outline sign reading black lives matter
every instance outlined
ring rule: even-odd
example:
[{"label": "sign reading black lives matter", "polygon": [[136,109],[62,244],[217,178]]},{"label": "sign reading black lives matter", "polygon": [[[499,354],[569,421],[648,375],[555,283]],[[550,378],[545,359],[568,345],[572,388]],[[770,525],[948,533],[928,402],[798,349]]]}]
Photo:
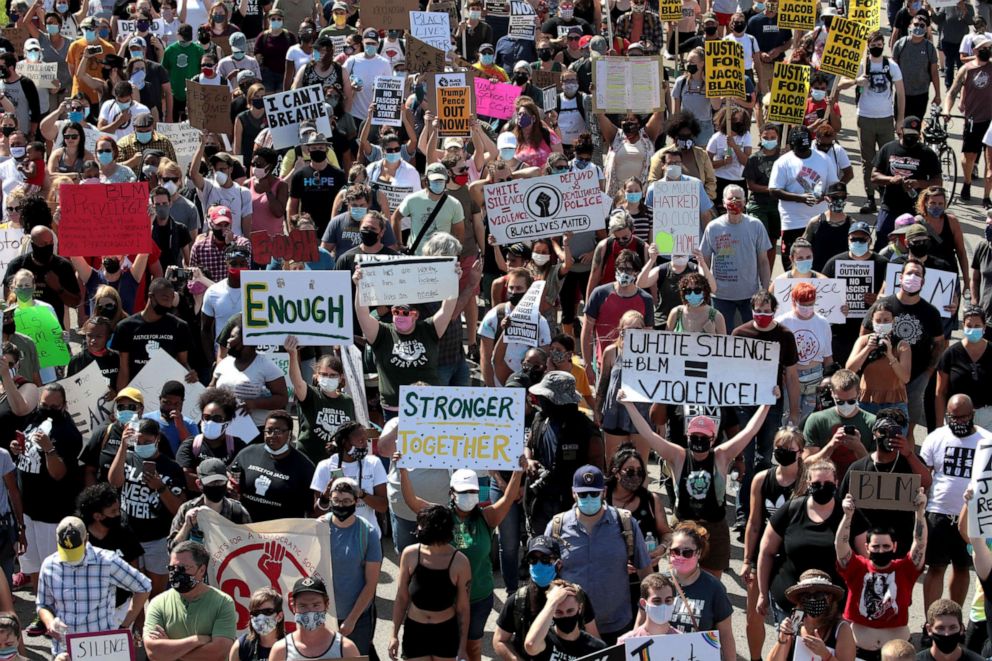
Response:
[{"label": "sign reading black lives matter", "polygon": [[622,358],[622,384],[631,401],[712,406],[750,406],[775,403],[776,399],[773,392],[778,377],[780,344],[736,336],[695,333],[677,333],[629,328],[625,333]]},{"label": "sign reading black lives matter", "polygon": [[326,112],[324,94],[321,85],[311,85],[264,97],[266,114],[272,141],[272,149],[282,149],[300,144],[299,133],[300,123],[309,120],[315,122],[316,130],[329,139],[331,135],[331,124]]},{"label": "sign reading black lives matter", "polygon": [[483,188],[490,230],[499,245],[509,244],[524,240],[555,236],[571,231],[578,233],[606,228],[602,194],[596,172],[592,168],[568,173],[490,184]]},{"label": "sign reading black lives matter", "polygon": [[405,78],[401,76],[377,76],[374,81],[373,98],[376,108],[371,120],[371,125],[390,126],[402,126],[401,118]]}]

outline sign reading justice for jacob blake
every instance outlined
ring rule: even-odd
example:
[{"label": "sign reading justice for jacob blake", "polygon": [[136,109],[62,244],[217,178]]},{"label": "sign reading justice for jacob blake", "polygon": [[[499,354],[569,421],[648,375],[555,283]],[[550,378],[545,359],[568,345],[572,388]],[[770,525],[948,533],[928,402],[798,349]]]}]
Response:
[{"label": "sign reading justice for jacob blake", "polygon": [[515,470],[523,450],[524,434],[524,390],[516,388],[469,388],[414,386],[400,386],[397,448],[402,454],[401,466],[407,468],[432,468],[492,470]]},{"label": "sign reading justice for jacob blake", "polygon": [[631,401],[716,406],[773,404],[776,400],[773,391],[779,371],[779,344],[736,336],[689,333],[685,334],[629,328],[625,334],[622,359],[622,384]]}]

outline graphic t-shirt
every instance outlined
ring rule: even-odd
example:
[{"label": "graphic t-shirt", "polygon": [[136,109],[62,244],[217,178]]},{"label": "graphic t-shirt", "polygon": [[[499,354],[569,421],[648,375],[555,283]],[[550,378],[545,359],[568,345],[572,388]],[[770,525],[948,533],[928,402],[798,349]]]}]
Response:
[{"label": "graphic t-shirt", "polygon": [[342,393],[335,397],[328,397],[318,389],[308,384],[306,399],[299,402],[301,413],[301,429],[298,441],[300,448],[315,464],[328,456],[325,447],[339,426],[356,419],[354,403],[351,397]]},{"label": "graphic t-shirt", "polygon": [[300,200],[299,211],[310,214],[320,235],[324,232],[331,218],[332,202],[341,188],[347,184],[347,175],[341,170],[330,165],[319,171],[315,170],[311,165],[306,165],[293,174],[290,183],[290,197]]},{"label": "graphic t-shirt", "polygon": [[67,472],[61,480],[54,479],[48,471],[46,454],[33,439],[33,431],[50,416],[39,411],[32,416],[24,429],[25,440],[24,450],[16,459],[24,513],[36,521],[55,524],[64,517],[75,513],[75,499],[80,489],[77,462],[73,460],[78,454],[82,445],[82,437],[71,417],[63,416],[52,420],[52,429],[49,436],[56,452],[63,459]]},{"label": "graphic t-shirt", "polygon": [[992,433],[975,426],[975,433],[961,439],[954,435],[948,427],[942,426],[929,434],[921,447],[920,458],[925,464],[933,469],[933,480],[927,505],[927,512],[938,513],[954,516],[959,515],[964,498],[964,493],[971,478],[976,450],[979,444],[992,440]]},{"label": "graphic t-shirt", "polygon": [[823,362],[824,358],[832,356],[830,323],[817,313],[808,319],[801,319],[794,310],[789,310],[777,320],[793,332],[798,350],[798,366],[801,370],[812,362]]},{"label": "graphic t-shirt", "polygon": [[379,330],[375,340],[371,345],[375,355],[380,384],[380,394],[385,404],[394,407],[398,405],[399,391],[400,385],[408,385],[417,381],[432,383],[437,382],[437,350],[439,339],[433,321],[419,319],[410,335],[403,335],[398,332],[393,324],[379,323]]},{"label": "graphic t-shirt", "polygon": [[[143,460],[130,450],[126,454],[124,471],[126,479],[120,492],[121,510],[125,524],[140,542],[147,542],[162,539],[168,535],[173,516],[166,507],[159,494],[149,486],[144,477]],[[166,488],[178,497],[184,493],[186,484],[184,475],[180,467],[175,461],[160,454],[154,461],[156,470]]]},{"label": "graphic t-shirt", "polygon": [[272,457],[263,443],[250,445],[240,452],[231,466],[241,470],[240,484],[241,502],[250,514],[252,521],[259,522],[282,518],[304,517],[310,514],[313,502],[310,487],[315,467],[304,454],[292,448],[279,457]]},{"label": "graphic t-shirt", "polygon": [[606,648],[606,643],[583,630],[579,630],[579,637],[574,640],[566,640],[558,635],[553,625],[545,637],[546,647],[542,653],[532,658],[538,661],[572,661]]},{"label": "graphic t-shirt", "polygon": [[[673,614],[669,622],[683,632],[706,631],[716,629],[717,624],[731,616],[732,606],[725,589],[718,579],[706,572],[701,572],[692,584],[682,585],[685,601],[681,595],[676,595],[673,605]],[[698,627],[693,627],[693,614],[696,619]]]},{"label": "graphic t-shirt", "polygon": [[[812,194],[819,198],[837,179],[836,165],[822,153],[814,149],[807,158],[802,159],[791,152],[780,157],[773,166],[768,187],[799,195]],[[783,230],[803,229],[810,219],[829,210],[826,201],[822,201],[810,207],[803,202],[778,201]]]},{"label": "graphic t-shirt", "polygon": [[710,262],[713,274],[718,284],[716,297],[722,300],[739,300],[748,299],[760,289],[758,262],[758,255],[765,254],[772,246],[767,231],[762,223],[752,216],[744,215],[739,223],[732,223],[725,214],[708,224],[704,230],[700,250]]},{"label": "graphic t-shirt", "polygon": [[[943,336],[943,327],[940,314],[934,306],[922,299],[914,304],[903,304],[895,294],[877,299],[877,303],[884,300],[892,306],[893,314],[893,335],[907,342],[911,347],[911,380],[925,372],[930,362],[933,340]],[[866,314],[862,324],[863,328],[871,330],[871,322],[874,310],[874,305]]]},{"label": "graphic t-shirt", "polygon": [[188,351],[192,345],[192,338],[188,324],[174,315],[168,314],[156,321],[146,321],[140,312],[125,319],[119,323],[112,339],[113,348],[120,353],[127,353],[129,373],[132,380],[148,361],[150,355],[160,348],[165,350],[169,355],[175,358],[179,353]]},{"label": "graphic t-shirt", "polygon": [[909,610],[914,585],[921,572],[911,561],[908,552],[902,557],[895,560],[883,570],[877,569],[871,561],[853,552],[846,567],[838,569],[848,585],[844,619],[857,624],[879,629],[907,626]]},{"label": "graphic t-shirt", "polygon": [[[912,542],[912,538],[915,521],[915,511],[897,511],[886,509],[876,509],[864,508],[859,505],[858,510],[868,522],[870,527],[880,526],[891,527],[894,534],[893,538],[897,545],[897,552],[901,553],[908,552]],[[862,471],[874,473],[881,473],[912,474],[913,470],[907,459],[899,453],[894,463],[877,463],[873,460],[871,455],[861,458],[850,465],[848,471],[841,481],[838,492],[841,499],[851,491],[850,484],[852,471]]]},{"label": "graphic t-shirt", "polygon": [[[941,176],[941,167],[936,154],[927,146],[920,144],[907,148],[896,140],[885,145],[877,152],[873,165],[874,169],[881,174],[889,176],[899,175],[906,179],[924,181]],[[894,215],[905,213],[915,213],[916,199],[910,197],[903,185],[887,185],[882,188],[881,207],[888,210]]]},{"label": "graphic t-shirt", "polygon": [[596,355],[598,360],[605,348],[619,337],[619,320],[626,312],[632,310],[639,312],[643,315],[646,328],[651,328],[654,323],[653,301],[650,295],[639,287],[632,296],[621,296],[612,282],[595,287],[587,302],[585,311],[587,316],[595,320]]},{"label": "graphic t-shirt", "polygon": [[894,83],[902,80],[902,74],[899,65],[890,58],[886,58],[876,63],[869,58],[867,73],[863,62],[859,68],[859,76],[863,75],[867,76],[867,85],[861,89],[861,93],[857,105],[857,113],[859,117],[872,118],[885,118],[893,116],[893,105],[892,98],[894,90]]},{"label": "graphic t-shirt", "polygon": [[[331,457],[320,462],[316,467],[310,487],[312,491],[323,492],[331,481],[336,472],[340,471],[343,476],[353,479],[357,482],[362,490],[369,494],[373,493],[375,487],[387,484],[387,476],[382,461],[376,456],[367,456],[359,460],[344,463],[342,468],[339,455],[332,455]],[[380,532],[375,511],[363,501],[359,500],[357,504],[356,514],[368,523],[376,532]]]}]

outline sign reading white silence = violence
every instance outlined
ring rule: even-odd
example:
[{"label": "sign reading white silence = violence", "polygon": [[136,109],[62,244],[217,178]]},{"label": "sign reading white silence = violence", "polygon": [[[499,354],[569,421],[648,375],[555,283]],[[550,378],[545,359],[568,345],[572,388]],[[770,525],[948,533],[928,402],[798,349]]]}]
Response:
[{"label": "sign reading white silence = violence", "polygon": [[491,184],[484,186],[484,195],[490,231],[500,245],[546,237],[558,236],[570,231],[578,233],[606,228],[603,199],[596,172],[590,169]]},{"label": "sign reading white silence = violence", "polygon": [[773,391],[778,376],[780,347],[778,343],[735,336],[694,333],[677,333],[629,328],[625,333],[622,360],[622,385],[631,401],[676,404],[693,404],[707,406],[724,406],[772,404],[776,401]]}]

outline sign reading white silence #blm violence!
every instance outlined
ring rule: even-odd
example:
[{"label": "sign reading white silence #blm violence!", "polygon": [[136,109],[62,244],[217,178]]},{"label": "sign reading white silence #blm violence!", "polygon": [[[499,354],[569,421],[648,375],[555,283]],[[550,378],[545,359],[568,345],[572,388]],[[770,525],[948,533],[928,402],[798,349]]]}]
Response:
[{"label": "sign reading white silence #blm violence!", "polygon": [[458,296],[458,279],[455,268],[456,257],[404,257],[399,259],[384,261],[361,261],[361,276],[357,289],[360,305],[373,306],[401,304],[413,304],[446,300]]},{"label": "sign reading white silence #blm violence!", "polygon": [[606,228],[602,196],[596,171],[590,168],[585,170],[485,185],[484,192],[489,227],[498,244],[503,245],[525,240],[556,236],[571,231],[576,233]]},{"label": "sign reading white silence #blm violence!", "polygon": [[675,333],[629,328],[625,333],[622,360],[622,384],[631,401],[712,406],[724,406],[772,404],[776,401],[773,391],[778,376],[780,347],[778,343],[735,336],[694,333]]}]

